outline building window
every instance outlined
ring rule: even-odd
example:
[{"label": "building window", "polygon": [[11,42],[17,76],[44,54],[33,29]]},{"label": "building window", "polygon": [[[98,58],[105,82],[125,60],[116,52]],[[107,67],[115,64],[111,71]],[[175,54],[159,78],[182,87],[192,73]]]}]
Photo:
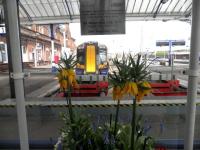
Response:
[{"label": "building window", "polygon": [[6,54],[5,45],[6,44],[2,43],[0,45],[0,62],[4,63],[2,62],[6,61]]},{"label": "building window", "polygon": [[27,53],[26,52],[26,50],[25,46],[21,46],[23,54]]}]

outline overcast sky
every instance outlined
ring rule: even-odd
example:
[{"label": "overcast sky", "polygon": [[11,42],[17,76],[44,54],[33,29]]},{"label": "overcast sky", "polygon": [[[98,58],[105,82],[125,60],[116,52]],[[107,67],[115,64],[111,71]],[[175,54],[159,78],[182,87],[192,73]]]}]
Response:
[{"label": "overcast sky", "polygon": [[155,45],[157,40],[184,40],[188,41],[189,37],[190,39],[190,34],[191,26],[189,23],[177,21],[169,21],[165,22],[159,21],[128,21],[130,22],[126,22],[126,34],[116,35],[105,35],[85,36],[81,36],[80,31],[80,24],[78,23],[71,23],[70,26],[71,33],[72,37],[76,39],[76,44],[78,45],[84,42],[89,41],[97,41],[103,44],[107,45],[109,54],[110,53],[129,52],[129,51],[134,52],[147,51],[145,50],[151,51],[156,50],[156,46]]}]

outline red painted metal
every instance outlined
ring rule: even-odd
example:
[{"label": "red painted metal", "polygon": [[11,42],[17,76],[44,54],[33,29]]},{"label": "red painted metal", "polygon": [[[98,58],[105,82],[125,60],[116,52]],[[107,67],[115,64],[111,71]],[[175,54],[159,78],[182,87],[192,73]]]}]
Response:
[{"label": "red painted metal", "polygon": [[95,96],[100,95],[101,92],[104,92],[106,96],[108,92],[108,82],[106,81],[98,81],[100,82],[96,82],[93,84],[79,84],[79,88],[74,89],[72,95],[73,96]]},{"label": "red painted metal", "polygon": [[[155,96],[186,96],[187,94],[187,93],[186,89],[181,88],[179,80],[168,80],[170,81],[155,82],[151,82],[150,84],[152,88],[152,94]],[[77,88],[73,89],[72,97],[87,97],[98,96],[103,92],[104,92],[106,96],[108,93],[108,82],[106,81],[100,81],[93,84],[79,84],[79,88]],[[57,93],[57,97],[64,97],[64,95],[63,93],[59,93],[58,95]]]},{"label": "red painted metal", "polygon": [[[108,82],[106,81],[100,81],[98,82],[97,82],[93,84],[79,84],[79,88],[74,88],[72,91],[72,97],[89,97],[96,96],[100,95],[101,92],[104,92],[106,96],[108,93]],[[58,95],[57,93],[57,97],[64,97],[64,94],[63,93],[59,93]]]},{"label": "red painted metal", "polygon": [[168,150],[166,148],[161,146],[162,147],[156,147],[155,150]]},{"label": "red painted metal", "polygon": [[184,89],[180,87],[180,83],[179,80],[169,80],[169,81],[153,82],[150,83],[150,84],[152,88],[152,94],[156,96],[186,96],[187,94],[187,93],[186,89]]}]

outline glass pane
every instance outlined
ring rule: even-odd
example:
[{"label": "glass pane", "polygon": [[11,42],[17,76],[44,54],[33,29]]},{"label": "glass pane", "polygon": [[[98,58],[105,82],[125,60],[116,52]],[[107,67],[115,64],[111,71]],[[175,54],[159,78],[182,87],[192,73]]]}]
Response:
[{"label": "glass pane", "polygon": [[136,0],[129,0],[129,2],[127,8],[127,13],[132,13],[133,8],[135,1]]},{"label": "glass pane", "polygon": [[169,7],[168,8],[167,12],[169,12],[173,11],[174,8],[176,4],[179,0],[173,0]]},{"label": "glass pane", "polygon": [[199,115],[200,117],[200,106],[198,102],[196,109],[196,114],[195,127],[194,136],[194,140],[198,141],[200,137],[200,130],[198,128],[200,124]]},{"label": "glass pane", "polygon": [[57,3],[62,3],[64,1],[62,0],[56,0]]},{"label": "glass pane", "polygon": [[45,9],[46,8],[48,15],[49,16],[54,16],[54,15],[51,8],[49,4],[44,4]]},{"label": "glass pane", "polygon": [[140,11],[141,13],[145,13],[145,12],[147,8],[150,3],[150,0],[144,0]]},{"label": "glass pane", "polygon": [[175,12],[179,12],[179,11],[183,6],[185,4],[185,0],[180,0],[174,11]]},{"label": "glass pane", "polygon": [[44,4],[44,1],[42,0],[34,0],[34,3],[37,4],[41,4],[43,2]]},{"label": "glass pane", "polygon": [[181,12],[185,12],[187,10],[185,9],[189,9],[187,8],[192,6],[192,4],[191,6],[192,2],[191,0],[188,0],[185,4],[181,9]]},{"label": "glass pane", "polygon": [[23,17],[21,13],[20,11],[19,16],[20,18],[24,18]]},{"label": "glass pane", "polygon": [[24,0],[28,3],[26,4],[34,4],[32,0]]},{"label": "glass pane", "polygon": [[65,10],[67,11],[67,15],[69,15],[69,11],[66,3],[64,3]]},{"label": "glass pane", "polygon": [[69,0],[68,1],[68,3],[69,9],[71,13],[71,15],[74,15],[74,9],[71,1]]},{"label": "glass pane", "polygon": [[44,16],[48,16],[46,12],[46,10],[43,6],[42,4],[35,4],[35,5],[38,9],[39,10],[40,10],[41,15]]},{"label": "glass pane", "polygon": [[[187,96],[188,75],[182,74],[182,69],[188,69],[189,65],[189,52],[190,48],[185,45],[183,47],[174,45],[169,47],[169,39],[186,39],[189,43],[191,25],[182,21],[136,21],[131,23],[126,21],[126,34],[122,35],[86,36],[81,36],[79,23],[75,25],[70,22],[71,27],[58,25],[55,26],[56,38],[54,41],[48,35],[50,34],[49,25],[42,26],[38,25],[29,26],[27,30],[22,27],[21,42],[21,54],[23,61],[24,72],[30,72],[31,76],[24,79],[27,116],[29,134],[29,138],[39,145],[48,144],[52,147],[57,139],[61,136],[60,129],[63,125],[60,113],[68,111],[69,106],[66,91],[61,91],[59,87],[60,86],[56,68],[63,51],[70,53],[74,53],[80,64],[79,73],[74,74],[73,70],[68,70],[67,75],[81,77],[78,84],[81,85],[76,94],[82,90],[87,94],[93,94],[96,96],[86,96],[72,97],[73,109],[74,113],[84,115],[91,120],[89,132],[94,132],[93,137],[96,133],[96,127],[105,124],[112,126],[116,115],[116,101],[112,100],[113,85],[109,83],[103,71],[108,72],[108,67],[103,63],[109,61],[106,57],[108,52],[101,47],[97,49],[92,42],[78,51],[76,47],[75,43],[83,43],[83,41],[97,41],[108,46],[109,58],[113,58],[117,52],[120,59],[125,52],[127,57],[129,52],[134,55],[138,53],[142,54],[144,63],[143,66],[147,66],[152,60],[156,60],[149,66],[152,73],[147,80],[153,84],[151,93],[145,97],[137,106],[136,116],[142,115],[141,122],[141,129],[139,134],[143,132],[145,136],[152,136],[156,143],[165,142],[169,145],[169,140],[174,146],[173,150],[178,149],[175,143],[184,138],[186,120],[185,113],[186,107],[185,103]],[[5,33],[0,32],[1,37],[0,46],[0,140],[19,141],[16,112],[15,100],[4,100],[10,97],[10,92],[8,66],[7,48],[5,42]],[[63,15],[69,14],[64,0],[51,0],[47,1],[39,0],[27,0],[30,4],[24,6],[31,16],[35,19],[41,15],[57,19],[60,17],[67,18]],[[153,14],[157,8],[160,0],[129,0],[127,8],[127,12],[137,15],[139,11],[143,14],[148,7],[147,13]],[[132,105],[134,97],[128,94],[121,103],[119,116],[118,120],[121,125],[130,124],[132,119]],[[161,13],[163,12],[170,6],[166,15],[170,14],[178,1],[179,3],[174,11],[185,10],[190,6],[191,1],[179,1],[175,0],[170,4],[171,0],[162,5]],[[70,13],[75,15],[79,14],[78,5],[77,0],[67,0],[69,5]],[[200,139],[200,134],[199,125],[200,103],[198,103],[196,114],[195,139]],[[125,89],[120,89],[116,94],[120,94],[135,89],[131,84]],[[107,142],[108,134],[110,130],[106,132],[102,130],[102,143]],[[174,60],[174,66],[169,66],[169,54],[171,50]],[[156,46],[156,40],[165,39],[165,46]],[[66,33],[67,48],[63,46],[63,31],[67,32]],[[124,140],[131,132],[131,127],[128,131],[120,130],[117,133],[127,132],[122,139]],[[116,83],[124,80],[126,84],[121,84],[120,86],[126,85],[130,79],[117,78]],[[20,7],[20,17],[27,17]],[[130,66],[121,74],[126,76]],[[172,79],[172,70],[177,77]],[[118,68],[110,64],[113,70]],[[182,26],[181,22],[188,25]],[[48,17],[45,17],[45,21],[48,21]],[[109,92],[103,96],[100,94]],[[31,31],[33,29],[41,32]],[[92,72],[92,75],[85,72]],[[134,69],[133,74],[137,74]],[[63,77],[65,81],[68,77]],[[22,0],[23,4],[27,2]],[[146,13],[145,16],[151,16]],[[60,30],[62,26],[64,31]],[[116,141],[112,139],[114,144]],[[90,143],[89,139],[86,143]],[[86,82],[86,85],[81,84]],[[109,86],[109,90],[106,86]]]},{"label": "glass pane", "polygon": [[[0,95],[0,101],[5,99],[10,98],[11,95],[10,90],[9,82],[8,63],[8,57],[7,46],[6,42],[1,42],[0,45],[0,92],[1,90]],[[5,37],[5,28],[1,28],[2,37],[4,32],[4,39]]]},{"label": "glass pane", "polygon": [[60,12],[59,11],[56,3],[52,3],[50,4],[53,11],[55,15],[56,16],[60,16]]},{"label": "glass pane", "polygon": [[147,13],[152,13],[152,10],[155,9],[155,5],[158,5],[157,0],[151,0],[151,1],[147,10]]},{"label": "glass pane", "polygon": [[35,15],[31,9],[30,9],[29,5],[24,5],[26,4],[23,5],[26,10],[31,17],[35,17]]},{"label": "glass pane", "polygon": [[19,1],[23,4],[27,4],[26,1],[27,0],[21,0]]},{"label": "glass pane", "polygon": [[48,0],[40,0],[42,4],[43,3],[49,3]]},{"label": "glass pane", "polygon": [[49,4],[54,3],[57,1],[55,0],[48,0],[49,2]]},{"label": "glass pane", "polygon": [[142,1],[138,0],[136,0],[135,6],[133,12],[134,13],[138,13],[141,5]]},{"label": "glass pane", "polygon": [[67,11],[66,13],[67,10],[65,8],[63,3],[57,3],[59,10],[62,16],[63,15],[67,15]]},{"label": "glass pane", "polygon": [[79,15],[79,10],[78,3],[75,1],[74,1],[70,4],[72,4],[72,8],[74,13],[74,15]]},{"label": "glass pane", "polygon": [[33,12],[36,16],[37,17],[41,17],[41,15],[40,11],[36,8],[35,4],[32,5],[31,3],[29,6]]},{"label": "glass pane", "polygon": [[170,0],[169,1],[162,5],[160,12],[162,13],[166,11],[166,10],[169,6],[171,2]]},{"label": "glass pane", "polygon": [[21,7],[19,7],[20,15],[20,17],[26,18],[27,16],[24,12]]},{"label": "glass pane", "polygon": [[127,8],[127,4],[129,0],[125,0],[125,8]]}]

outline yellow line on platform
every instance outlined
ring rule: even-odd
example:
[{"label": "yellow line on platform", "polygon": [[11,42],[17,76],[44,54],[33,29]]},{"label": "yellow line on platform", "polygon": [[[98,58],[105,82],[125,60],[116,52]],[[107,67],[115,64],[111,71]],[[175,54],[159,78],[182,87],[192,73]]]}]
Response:
[{"label": "yellow line on platform", "polygon": [[[100,108],[115,107],[118,105],[114,104],[76,104],[72,105],[73,107],[90,108],[95,108],[93,107]],[[139,107],[149,106],[160,107],[168,107],[181,106],[185,106],[185,104],[183,103],[169,103],[171,104],[164,103],[154,104],[156,103],[152,104],[152,103],[150,104],[147,103],[143,104],[138,104]],[[68,107],[68,105],[66,104],[44,104],[46,105],[42,104],[26,104],[26,107],[32,108],[37,107]],[[1,109],[2,107],[9,108],[15,107],[15,104],[13,103],[11,104],[0,104]],[[120,104],[120,107],[129,107],[133,104]],[[200,103],[196,103],[197,106],[200,106]]]}]

